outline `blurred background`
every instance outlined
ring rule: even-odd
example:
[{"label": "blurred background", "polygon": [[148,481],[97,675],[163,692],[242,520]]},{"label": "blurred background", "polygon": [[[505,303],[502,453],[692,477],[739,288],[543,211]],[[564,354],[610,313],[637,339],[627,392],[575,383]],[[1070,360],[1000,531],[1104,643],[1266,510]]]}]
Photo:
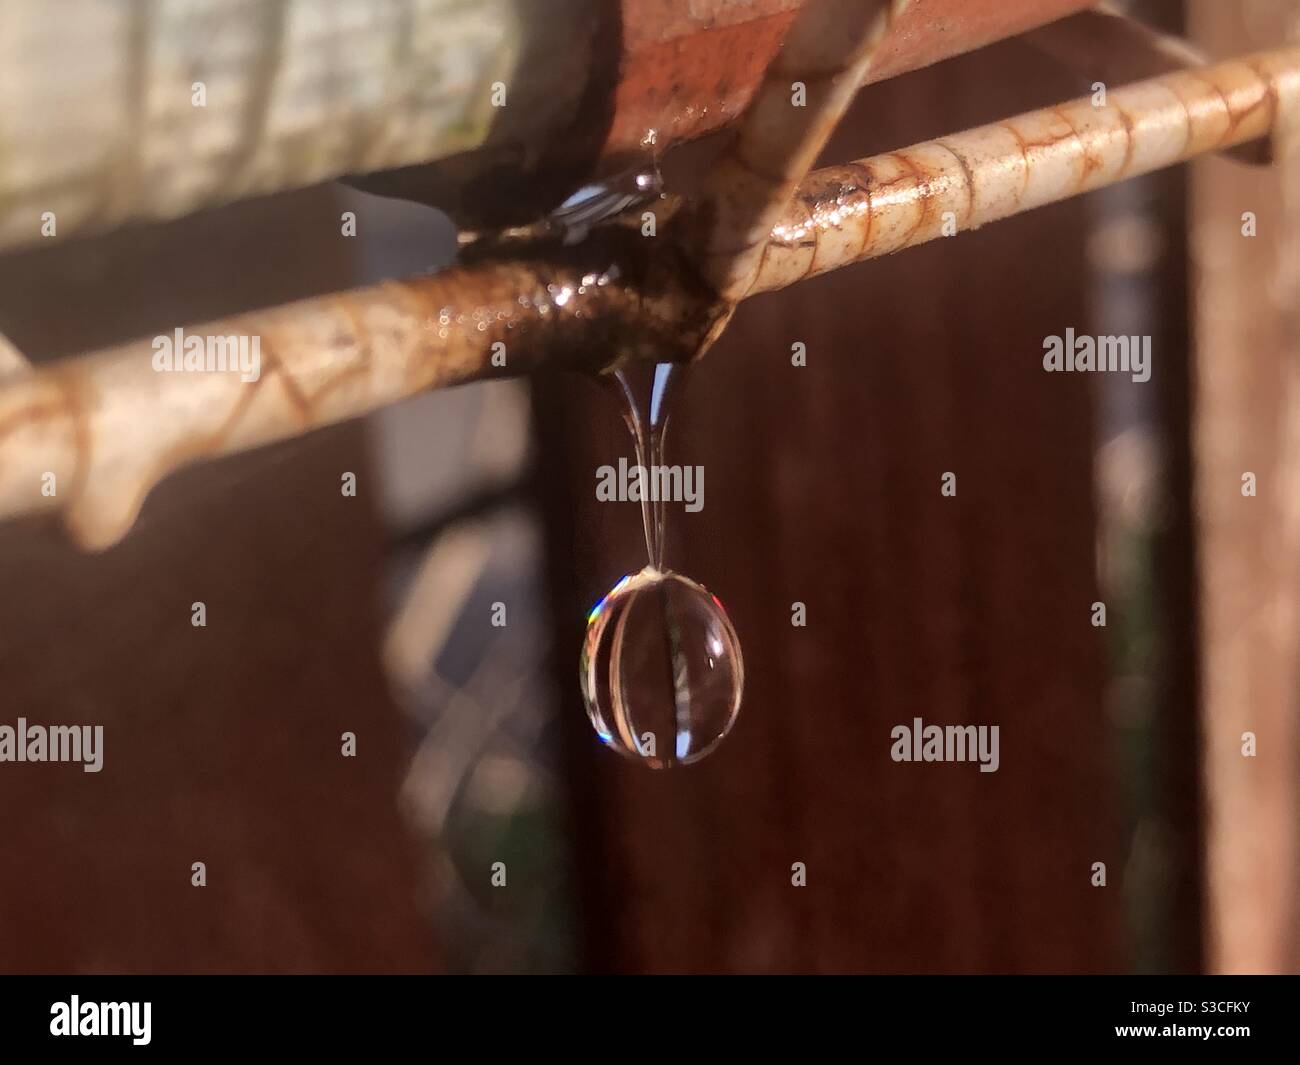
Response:
[{"label": "blurred background", "polygon": [[[669,462],[705,466],[709,494],[701,513],[669,508],[668,563],[724,600],[744,647],[748,687],[737,728],[713,756],[685,770],[654,774],[601,748],[583,713],[576,663],[588,609],[644,556],[637,504],[595,503],[595,470],[634,453],[616,405],[594,381],[558,374],[443,391],[283,444],[182,471],[154,491],[126,541],[100,555],[79,554],[45,518],[0,525],[0,721],[104,724],[105,768],[0,765],[0,970],[27,972],[1267,972],[1300,970],[1300,379],[1297,375],[1300,189],[1296,163],[1260,169],[1213,157],[746,302],[718,346],[689,372],[671,431]],[[330,183],[0,258],[0,331],[36,363],[196,321],[445,265],[455,255],[455,226],[435,209]],[[1018,39],[872,86],[837,133],[823,162],[857,158],[1088,93],[1094,78]],[[1300,32],[1295,0],[1150,0],[1134,10],[1221,57],[1276,45]],[[1151,383],[1043,374],[1042,339],[1065,330],[1153,336]],[[892,763],[889,729],[913,719],[1001,726],[1001,769]],[[936,491],[943,471],[959,472],[957,498]],[[338,218],[357,214],[357,238],[340,240]],[[357,473],[357,497],[340,496],[341,473]],[[206,602],[208,626],[190,626],[192,602]],[[807,345],[808,367],[790,366],[791,343]],[[356,733],[357,757],[339,757],[343,732]],[[1257,473],[1259,496],[1242,498],[1243,472]],[[190,886],[192,862],[207,864],[207,887]],[[791,603],[807,604],[807,627],[791,627]],[[1241,237],[1244,211],[1258,216],[1258,237]],[[1257,734],[1258,755],[1242,757],[1243,732]],[[1093,603],[1107,603],[1107,627],[1092,626]]]}]

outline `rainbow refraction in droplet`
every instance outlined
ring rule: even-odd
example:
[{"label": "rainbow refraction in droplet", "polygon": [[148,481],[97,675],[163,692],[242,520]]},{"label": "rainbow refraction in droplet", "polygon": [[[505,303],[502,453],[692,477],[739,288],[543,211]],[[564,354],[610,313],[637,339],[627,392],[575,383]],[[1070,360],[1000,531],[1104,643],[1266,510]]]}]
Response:
[{"label": "rainbow refraction in droplet", "polygon": [[744,669],[739,641],[721,602],[700,585],[677,574],[648,568],[622,578],[590,612],[580,663],[580,680],[588,714],[601,741],[625,756],[655,769],[693,763],[711,752],[735,724],[743,693]]},{"label": "rainbow refraction in droplet", "polygon": [[614,597],[628,584],[631,579],[631,575],[625,575],[603,598],[598,602],[595,605],[588,614],[587,621],[589,625],[597,618],[610,600]]}]

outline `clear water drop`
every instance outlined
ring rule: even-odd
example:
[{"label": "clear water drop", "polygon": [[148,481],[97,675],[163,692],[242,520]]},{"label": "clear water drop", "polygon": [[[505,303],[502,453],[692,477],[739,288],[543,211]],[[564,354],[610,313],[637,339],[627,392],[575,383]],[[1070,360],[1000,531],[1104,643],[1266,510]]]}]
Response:
[{"label": "clear water drop", "polygon": [[580,679],[589,717],[602,742],[627,757],[657,770],[690,764],[709,754],[729,732],[737,717],[743,693],[744,669],[740,644],[722,603],[702,586],[678,574],[649,567],[623,578],[590,613],[580,661]]},{"label": "clear water drop", "polygon": [[[621,579],[590,613],[580,663],[581,685],[589,717],[601,741],[622,754],[654,769],[693,763],[713,750],[734,725],[743,696],[744,670],[740,644],[722,603],[701,585],[665,567],[665,500],[642,495],[641,507],[648,566]],[[683,372],[680,367],[665,363],[620,368],[609,382],[620,398],[640,467],[651,469],[665,463],[665,439],[675,391]]]}]

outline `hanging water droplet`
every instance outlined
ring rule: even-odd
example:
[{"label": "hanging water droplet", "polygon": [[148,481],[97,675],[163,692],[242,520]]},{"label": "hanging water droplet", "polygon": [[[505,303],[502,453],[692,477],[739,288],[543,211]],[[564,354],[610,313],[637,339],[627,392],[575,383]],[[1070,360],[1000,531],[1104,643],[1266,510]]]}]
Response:
[{"label": "hanging water droplet", "polygon": [[743,694],[744,668],[739,640],[720,601],[700,585],[679,575],[650,568],[623,578],[590,613],[580,663],[581,685],[589,716],[600,739],[614,750],[655,769],[694,763],[714,749],[735,723]]},{"label": "hanging water droplet", "polygon": [[[580,678],[588,714],[601,740],[620,753],[655,769],[695,762],[713,750],[735,723],[743,694],[744,670],[740,644],[722,603],[699,584],[664,568],[665,534],[664,499],[642,493],[642,514],[648,564],[641,572],[623,577],[590,613],[580,661]],[[671,364],[620,369],[615,376],[640,466],[649,472],[662,463],[673,386],[682,372]]]}]

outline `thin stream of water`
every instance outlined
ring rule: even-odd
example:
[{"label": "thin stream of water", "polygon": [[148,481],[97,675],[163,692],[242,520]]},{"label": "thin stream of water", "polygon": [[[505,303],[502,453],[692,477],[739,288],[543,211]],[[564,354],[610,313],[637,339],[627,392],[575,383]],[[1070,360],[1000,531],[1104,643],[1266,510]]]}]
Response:
[{"label": "thin stream of water", "polygon": [[615,371],[615,378],[622,392],[625,403],[623,417],[632,436],[638,465],[643,472],[641,499],[642,519],[649,567],[660,572],[663,568],[664,542],[666,529],[664,500],[645,483],[652,478],[654,470],[664,466],[665,440],[671,405],[671,395],[682,371],[671,363],[655,364],[652,371],[645,367],[621,368]]}]

